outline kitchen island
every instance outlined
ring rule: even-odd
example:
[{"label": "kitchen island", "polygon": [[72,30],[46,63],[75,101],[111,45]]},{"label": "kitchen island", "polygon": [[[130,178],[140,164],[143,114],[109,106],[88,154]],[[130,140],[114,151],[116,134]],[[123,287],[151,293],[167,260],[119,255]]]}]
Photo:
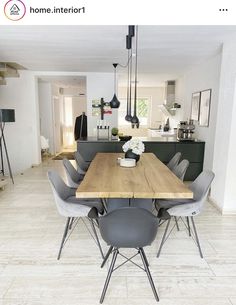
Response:
[{"label": "kitchen island", "polygon": [[[140,140],[144,142],[145,148],[145,152],[151,152],[155,154],[166,165],[176,152],[182,152],[182,159],[187,159],[190,163],[189,167],[186,173],[185,180],[190,181],[194,180],[201,172],[203,168],[205,146],[205,142],[199,140],[191,141],[179,141],[174,137],[160,137],[156,138],[152,137],[139,137]],[[98,140],[94,137],[89,137],[85,140],[77,140],[77,149],[82,156],[87,162],[91,162],[95,156],[99,152],[113,152],[115,153],[122,152],[122,147],[125,142],[118,140]]]}]

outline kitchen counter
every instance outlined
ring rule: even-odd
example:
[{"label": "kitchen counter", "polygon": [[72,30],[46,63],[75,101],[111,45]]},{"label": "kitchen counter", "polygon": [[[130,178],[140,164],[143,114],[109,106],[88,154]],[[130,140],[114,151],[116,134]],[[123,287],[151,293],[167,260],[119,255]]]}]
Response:
[{"label": "kitchen counter", "polygon": [[[145,148],[145,152],[149,152],[153,153],[164,163],[168,163],[171,158],[173,157],[176,152],[182,152],[182,159],[186,159],[191,163],[186,173],[186,180],[194,180],[201,172],[203,168],[204,156],[205,142],[199,140],[191,141],[179,141],[174,137],[137,137],[144,142]],[[124,145],[125,141],[107,139],[99,140],[95,137],[89,137],[85,140],[81,140],[77,141],[77,149],[83,157],[86,162],[91,162],[95,156],[97,152],[101,152],[118,153],[122,152],[122,146]]]},{"label": "kitchen counter", "polygon": [[[203,143],[203,141],[196,139],[193,141],[179,141],[176,136],[163,136],[159,137],[134,137],[132,138],[137,138],[144,142],[168,142],[177,143],[175,142],[182,143],[193,143],[197,142],[199,143]],[[99,139],[98,141],[97,137],[89,137],[85,139],[78,140],[77,143],[86,142],[90,142],[109,143],[114,143],[125,142],[127,141],[122,141],[118,139],[113,140],[111,139]]]}]

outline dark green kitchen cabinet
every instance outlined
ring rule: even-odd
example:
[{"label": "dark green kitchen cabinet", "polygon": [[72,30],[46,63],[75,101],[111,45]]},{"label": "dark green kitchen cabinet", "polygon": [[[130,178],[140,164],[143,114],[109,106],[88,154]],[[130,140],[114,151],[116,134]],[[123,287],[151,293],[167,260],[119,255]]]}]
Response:
[{"label": "dark green kitchen cabinet", "polygon": [[156,142],[145,142],[145,152],[150,152],[155,154],[157,158],[161,160],[162,162],[167,163],[172,157],[175,153],[175,143]]},{"label": "dark green kitchen cabinet", "polygon": [[[182,152],[182,159],[187,159],[190,163],[189,167],[186,173],[185,180],[189,181],[193,181],[201,172],[203,168],[205,143],[200,141],[192,142],[179,142],[175,140],[171,140],[169,139],[166,141],[162,139],[160,140],[155,140],[151,138],[142,139],[145,145],[145,152],[150,152],[155,154],[162,162],[166,164],[173,157],[176,152]],[[77,149],[85,160],[85,161],[90,162],[95,157],[96,153],[101,152],[109,152],[118,153],[123,152],[122,147],[125,142],[121,141],[101,140],[91,139],[86,140],[82,140],[77,142]]]}]

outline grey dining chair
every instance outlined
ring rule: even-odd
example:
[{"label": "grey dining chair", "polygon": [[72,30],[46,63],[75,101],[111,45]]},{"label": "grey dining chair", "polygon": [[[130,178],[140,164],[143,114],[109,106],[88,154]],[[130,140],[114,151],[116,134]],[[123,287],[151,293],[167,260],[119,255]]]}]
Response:
[{"label": "grey dining chair", "polygon": [[63,164],[66,174],[67,180],[69,187],[76,188],[78,188],[79,184],[80,184],[84,177],[84,174],[78,172],[71,163],[68,159],[64,158],[63,160]]},{"label": "grey dining chair", "polygon": [[[164,202],[162,202],[162,207],[159,211],[158,215],[161,219],[163,214],[166,221],[167,219],[167,223],[162,239],[157,255],[159,257],[163,246],[168,237],[170,233],[167,235],[170,222],[172,217],[176,217],[182,220],[188,231],[189,236],[192,236],[196,243],[200,254],[200,257],[203,258],[203,256],[197,232],[196,226],[194,221],[194,217],[201,213],[204,204],[207,198],[208,192],[215,175],[212,171],[203,171],[192,183],[189,187],[193,193],[193,199],[185,200],[167,200]],[[171,233],[172,231],[176,224],[176,222],[170,231]],[[186,219],[186,224],[183,220],[184,216]],[[192,230],[190,223],[190,219],[192,224]]]},{"label": "grey dining chair", "polygon": [[[185,176],[185,174],[189,166],[189,161],[185,159],[184,158],[179,164],[175,166],[172,172],[181,180],[183,181]],[[160,200],[155,200],[155,207],[157,211],[162,207],[165,206],[167,200],[165,199],[158,199]],[[175,217],[175,219],[177,230],[179,230],[179,226],[178,224],[177,217]]]},{"label": "grey dining chair", "polygon": [[79,173],[82,169],[83,172],[86,172],[88,170],[89,164],[90,163],[86,162],[78,151],[77,150],[74,154],[74,155],[78,168]]},{"label": "grey dining chair", "polygon": [[179,179],[183,181],[187,170],[189,166],[189,161],[185,159],[183,160],[182,160],[179,164],[174,167],[172,171]]},{"label": "grey dining chair", "polygon": [[[66,242],[70,235],[68,234],[70,230],[73,231],[72,225],[74,228],[80,219],[82,220],[95,241],[100,251],[102,258],[104,258],[103,252],[101,246],[95,227],[94,222],[90,217],[90,213],[92,208],[96,207],[96,208],[101,215],[104,212],[102,204],[95,199],[83,200],[75,197],[75,189],[68,187],[61,178],[56,171],[48,171],[48,176],[52,189],[58,212],[62,216],[67,218],[66,224],[63,235],[58,254],[57,259],[60,260],[62,250]],[[83,219],[83,218],[87,218],[89,221],[92,229],[93,235],[91,233]]]},{"label": "grey dining chair", "polygon": [[177,152],[168,163],[166,166],[171,170],[173,170],[179,162],[182,154],[180,153],[182,152]]},{"label": "grey dining chair", "polygon": [[[144,268],[138,265],[142,269],[146,272],[156,300],[159,301],[158,295],[149,269],[149,265],[143,248],[151,244],[154,240],[156,236],[158,228],[158,219],[150,212],[142,208],[129,207],[125,207],[114,210],[99,218],[98,217],[100,233],[102,237],[107,244],[110,247],[105,257],[101,267],[103,267],[109,256],[113,251],[113,254],[111,262],[99,303],[103,303],[105,296],[113,271],[114,271],[126,263],[130,262],[137,266],[132,260],[133,257],[140,255]],[[130,258],[128,258],[120,252],[120,248],[133,248],[137,250],[137,253]],[[120,265],[115,267],[118,254],[127,260]]]}]

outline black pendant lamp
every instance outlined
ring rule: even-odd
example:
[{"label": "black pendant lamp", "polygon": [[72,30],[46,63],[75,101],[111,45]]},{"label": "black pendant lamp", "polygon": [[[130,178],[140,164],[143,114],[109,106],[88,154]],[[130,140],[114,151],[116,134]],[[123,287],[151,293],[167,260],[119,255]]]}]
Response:
[{"label": "black pendant lamp", "polygon": [[128,27],[128,34],[126,37],[126,48],[128,51],[128,65],[127,63],[128,68],[127,93],[127,113],[125,117],[125,120],[131,122],[132,117],[131,112],[132,91],[132,50],[132,37],[134,37],[135,33],[135,26],[131,25],[129,26]]},{"label": "black pendant lamp", "polygon": [[139,120],[137,116],[137,79],[138,61],[138,49],[137,51],[138,47],[138,26],[136,26],[136,51],[135,68],[135,77],[134,94],[134,112],[131,120],[132,128],[136,127],[139,128],[139,124],[140,124]]},{"label": "black pendant lamp", "polygon": [[117,97],[116,94],[116,69],[118,64],[117,63],[113,63],[114,71],[114,95],[111,101],[110,102],[110,107],[113,108],[119,108],[120,104],[120,102]]},{"label": "black pendant lamp", "polygon": [[[125,120],[129,122],[131,122],[132,117],[131,114],[131,80],[130,82],[132,71],[132,62],[130,66],[130,56],[132,52],[131,49],[132,41],[132,37],[127,35],[126,38],[126,47],[128,50],[128,69],[127,86],[127,113],[125,117]],[[131,70],[130,68],[131,66]]]}]

